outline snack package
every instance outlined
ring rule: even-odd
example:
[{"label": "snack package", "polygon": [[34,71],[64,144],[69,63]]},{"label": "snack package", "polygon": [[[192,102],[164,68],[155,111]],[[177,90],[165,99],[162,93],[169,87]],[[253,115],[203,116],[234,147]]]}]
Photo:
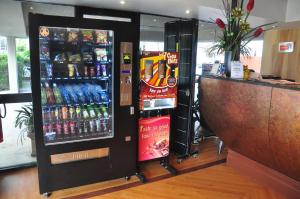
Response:
[{"label": "snack package", "polygon": [[102,62],[100,61],[105,61],[103,62],[107,61],[107,52],[105,48],[95,48],[95,50],[96,60]]},{"label": "snack package", "polygon": [[68,52],[68,59],[69,57],[68,61],[71,62],[76,62],[77,63],[81,61],[81,57],[80,54],[74,54],[70,52]]},{"label": "snack package", "polygon": [[53,40],[56,41],[65,41],[66,30],[64,29],[56,28],[58,29],[54,29],[53,32]]},{"label": "snack package", "polygon": [[67,60],[65,54],[66,53],[60,53],[56,54],[54,58],[54,62],[61,63],[67,62],[65,61]]},{"label": "snack package", "polygon": [[49,48],[47,46],[43,45],[41,45],[40,48],[40,58],[44,60],[49,60],[50,58]]},{"label": "snack package", "polygon": [[68,29],[68,34],[67,41],[69,42],[73,42],[71,43],[75,42],[78,42],[79,38],[79,30],[77,29]]},{"label": "snack package", "polygon": [[39,32],[40,38],[49,39],[50,35],[50,32],[48,27],[43,26],[39,28]]},{"label": "snack package", "polygon": [[96,43],[99,44],[104,44],[108,43],[107,35],[107,31],[103,30],[97,30],[95,31],[96,39]]},{"label": "snack package", "polygon": [[82,30],[81,32],[83,37],[83,41],[86,42],[92,42],[93,40],[93,31],[91,30]]},{"label": "snack package", "polygon": [[93,53],[91,52],[83,52],[82,56],[83,54],[83,61],[86,63],[92,63],[93,61]]}]

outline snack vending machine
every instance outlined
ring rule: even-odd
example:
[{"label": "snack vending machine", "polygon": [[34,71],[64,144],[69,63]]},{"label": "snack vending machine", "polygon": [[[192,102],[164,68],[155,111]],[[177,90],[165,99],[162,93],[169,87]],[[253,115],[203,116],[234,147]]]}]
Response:
[{"label": "snack vending machine", "polygon": [[169,164],[170,140],[170,113],[172,109],[177,107],[177,93],[178,71],[178,64],[179,60],[178,53],[174,52],[143,52],[140,61],[140,83],[139,108],[141,117],[139,120],[138,158],[139,162],[147,161],[157,159],[161,159],[161,165],[163,166],[173,174],[176,174],[176,170]]},{"label": "snack vending machine", "polygon": [[[48,193],[55,190],[121,177],[128,177],[136,173],[136,150],[137,138],[136,119],[134,115],[134,108],[133,101],[137,99],[133,91],[135,88],[133,75],[138,75],[132,66],[136,63],[137,42],[138,34],[134,26],[124,22],[116,22],[99,20],[58,17],[31,14],[29,18],[30,26],[30,40],[32,71],[32,89],[34,116],[40,189],[40,193]],[[124,28],[128,31],[120,33]]]}]

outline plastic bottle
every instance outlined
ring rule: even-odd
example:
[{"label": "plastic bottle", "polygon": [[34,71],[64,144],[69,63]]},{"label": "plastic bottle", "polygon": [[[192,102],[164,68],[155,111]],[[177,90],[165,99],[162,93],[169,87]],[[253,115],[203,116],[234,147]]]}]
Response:
[{"label": "plastic bottle", "polygon": [[50,87],[48,83],[45,83],[45,87],[46,93],[48,104],[55,104],[55,99],[51,88]]},{"label": "plastic bottle", "polygon": [[91,119],[96,117],[96,114],[92,105],[87,105],[87,110],[88,108],[89,115]]},{"label": "plastic bottle", "polygon": [[42,83],[41,86],[41,101],[42,105],[46,105],[47,104],[47,100],[46,91]]},{"label": "plastic bottle", "polygon": [[101,106],[101,111],[102,113],[104,118],[108,118],[109,114],[108,116],[107,108],[105,106]]},{"label": "plastic bottle", "polygon": [[62,97],[59,89],[58,88],[56,83],[53,83],[53,91],[55,98],[57,104],[61,104],[62,102]]}]

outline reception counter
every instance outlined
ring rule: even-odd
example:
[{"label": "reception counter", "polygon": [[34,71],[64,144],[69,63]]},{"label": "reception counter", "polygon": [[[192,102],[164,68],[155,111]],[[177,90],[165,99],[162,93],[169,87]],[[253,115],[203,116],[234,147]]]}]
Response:
[{"label": "reception counter", "polygon": [[281,173],[296,181],[300,182],[300,87],[296,85],[274,84],[257,81],[249,81],[226,79],[207,76],[209,77],[201,77],[199,89],[201,106],[200,107],[201,113],[207,124],[224,142],[229,149],[240,154],[265,166]]}]

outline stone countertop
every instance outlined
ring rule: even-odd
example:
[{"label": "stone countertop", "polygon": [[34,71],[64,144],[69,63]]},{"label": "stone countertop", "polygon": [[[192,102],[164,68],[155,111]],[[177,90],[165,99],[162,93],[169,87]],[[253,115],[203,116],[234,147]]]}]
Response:
[{"label": "stone countertop", "polygon": [[300,92],[300,83],[290,82],[289,82],[285,80],[274,80],[270,79],[254,80],[250,80],[236,79],[220,77],[216,76],[207,75],[205,76],[200,76],[199,81],[201,81],[201,78],[209,78],[223,80],[228,81],[232,81],[236,82],[252,84],[266,86],[280,88],[294,90],[299,90]]}]

